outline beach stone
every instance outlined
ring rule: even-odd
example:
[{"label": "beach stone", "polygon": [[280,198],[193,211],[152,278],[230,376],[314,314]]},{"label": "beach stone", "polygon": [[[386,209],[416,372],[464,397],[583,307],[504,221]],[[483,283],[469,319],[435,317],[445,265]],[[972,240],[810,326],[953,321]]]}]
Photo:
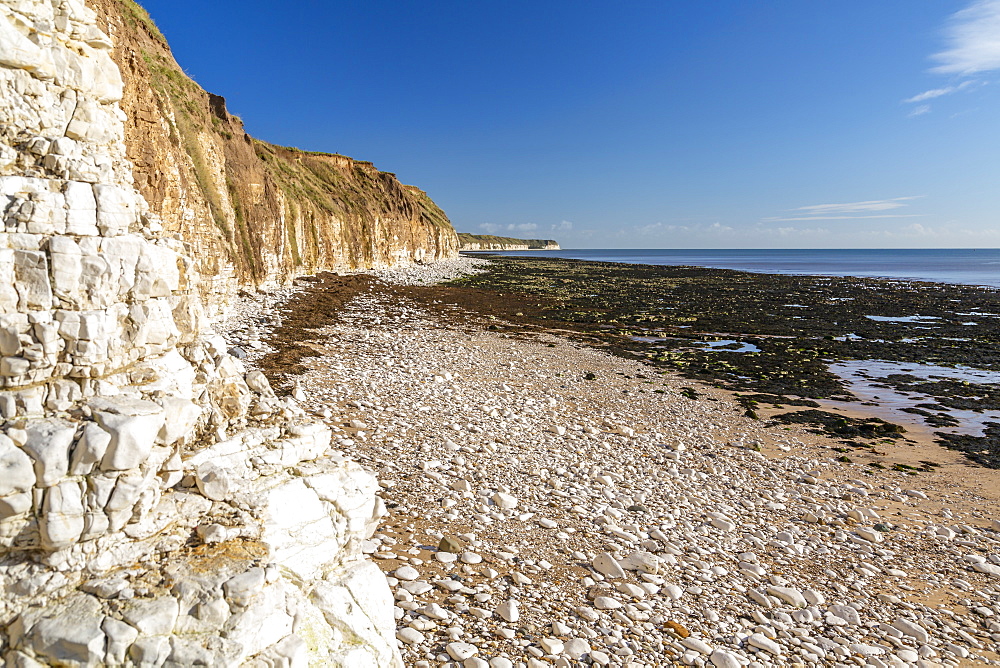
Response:
[{"label": "beach stone", "polygon": [[608,654],[602,651],[598,650],[593,650],[590,654],[591,661],[595,664],[600,665],[606,665],[610,664],[611,660]]},{"label": "beach stone", "polygon": [[401,641],[409,645],[418,644],[423,642],[427,639],[421,632],[409,627],[404,627],[396,632],[396,637]]},{"label": "beach stone", "polygon": [[972,569],[980,573],[983,573],[995,577],[1000,577],[1000,566],[987,563],[976,563],[972,565]]},{"label": "beach stone", "polygon": [[570,635],[571,631],[570,627],[563,623],[559,621],[553,621],[551,625],[551,633],[555,636],[562,637],[566,637]]},{"label": "beach stone", "polygon": [[787,603],[797,608],[805,608],[807,604],[806,600],[802,593],[798,590],[790,587],[768,587],[767,593],[778,598]]},{"label": "beach stone", "polygon": [[782,654],[782,650],[781,646],[761,633],[754,633],[748,638],[748,642],[755,647],[765,650],[777,656]]},{"label": "beach stone", "polygon": [[925,629],[916,622],[900,617],[893,622],[891,626],[899,631],[903,634],[911,637],[923,644],[928,643],[930,639],[929,635]]},{"label": "beach stone", "polygon": [[634,551],[627,556],[620,564],[623,569],[631,571],[637,571],[641,573],[656,574],[660,572],[662,562],[660,558],[650,552],[640,551]]},{"label": "beach stone", "polygon": [[620,609],[623,604],[619,601],[613,598],[605,596],[597,596],[593,602],[595,607],[599,610],[613,610]]},{"label": "beach stone", "polygon": [[842,619],[852,626],[859,626],[861,623],[861,618],[857,609],[848,605],[832,605],[828,607],[830,613]]},{"label": "beach stone", "polygon": [[712,647],[701,639],[693,637],[689,637],[681,640],[681,645],[689,649],[691,649],[703,655],[710,655],[713,651]]},{"label": "beach stone", "polygon": [[664,589],[670,599],[676,601],[681,599],[684,593],[684,592],[679,586],[671,584],[665,587]]},{"label": "beach stone", "polygon": [[592,565],[595,570],[606,577],[613,578],[624,578],[626,574],[621,565],[609,553],[602,553],[595,556],[592,561]]},{"label": "beach stone", "polygon": [[538,642],[541,647],[546,654],[552,654],[557,655],[562,653],[565,647],[565,643],[557,638],[541,638]]},{"label": "beach stone", "polygon": [[420,612],[431,619],[438,620],[447,620],[449,617],[449,613],[442,607],[438,603],[430,602],[422,608],[420,608]]},{"label": "beach stone", "polygon": [[520,618],[519,603],[513,599],[508,599],[499,605],[496,610],[496,614],[509,623],[517,622]]},{"label": "beach stone", "polygon": [[742,668],[741,662],[732,654],[722,649],[715,649],[711,654],[709,658],[713,666],[717,668]]},{"label": "beach stone", "polygon": [[393,576],[399,580],[404,581],[410,581],[417,580],[420,576],[420,572],[411,566],[403,566],[393,571]]},{"label": "beach stone", "polygon": [[587,640],[580,638],[572,638],[565,642],[564,649],[564,653],[569,659],[578,660],[591,652],[591,646]]},{"label": "beach stone", "polygon": [[449,536],[445,536],[441,538],[438,546],[437,551],[457,554],[462,552],[463,546],[461,542],[456,538]]},{"label": "beach stone", "polygon": [[866,540],[873,543],[879,543],[883,541],[883,536],[881,532],[874,529],[864,527],[860,527],[855,530],[857,535]]},{"label": "beach stone", "polygon": [[511,510],[516,508],[518,504],[518,499],[511,495],[503,493],[497,492],[491,498],[495,505],[504,510]]},{"label": "beach stone", "polygon": [[463,661],[470,658],[479,651],[476,646],[466,642],[451,642],[446,647],[446,651],[451,658],[458,661]]}]

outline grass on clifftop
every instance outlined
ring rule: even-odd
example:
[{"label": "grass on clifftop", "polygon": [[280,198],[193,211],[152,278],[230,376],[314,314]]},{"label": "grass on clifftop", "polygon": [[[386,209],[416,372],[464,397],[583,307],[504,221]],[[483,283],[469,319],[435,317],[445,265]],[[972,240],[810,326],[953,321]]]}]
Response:
[{"label": "grass on clifftop", "polygon": [[525,239],[506,237],[491,235],[482,235],[460,232],[458,234],[459,239],[462,244],[491,244],[514,245],[525,245],[530,249],[543,249],[550,245],[558,244],[555,240],[535,239]]},{"label": "grass on clifftop", "polygon": [[168,44],[166,39],[146,10],[133,0],[118,0],[122,10],[121,14],[125,20],[133,30],[140,24],[145,27],[147,32],[155,39],[160,42],[165,46]]}]

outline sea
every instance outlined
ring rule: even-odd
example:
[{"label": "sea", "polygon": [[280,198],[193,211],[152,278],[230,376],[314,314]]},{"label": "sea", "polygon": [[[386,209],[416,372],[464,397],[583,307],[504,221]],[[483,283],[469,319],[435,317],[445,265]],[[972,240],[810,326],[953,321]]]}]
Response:
[{"label": "sea", "polygon": [[512,256],[547,257],[596,261],[671,266],[693,266],[739,270],[759,273],[872,277],[987,286],[1000,288],[1000,249],[987,249],[768,249],[764,250],[614,249],[567,249],[555,251],[493,251],[488,254]]},{"label": "sea", "polygon": [[[668,266],[692,266],[727,269],[769,274],[870,277],[980,286],[1000,291],[1000,249],[778,249],[756,250],[594,249],[567,249],[556,251],[492,251],[495,255],[561,258],[595,261]],[[1000,412],[992,410],[968,411],[940,409],[959,421],[958,427],[930,428],[920,417],[904,410],[920,402],[933,403],[938,399],[910,391],[897,392],[883,381],[890,374],[909,374],[932,381],[950,378],[981,384],[1000,383],[1000,373],[959,365],[948,367],[910,362],[866,359],[829,364],[829,370],[843,379],[853,394],[866,401],[865,412],[917,431],[957,433],[982,436],[988,423],[1000,423]],[[856,409],[858,405],[823,400],[825,409]],[[921,322],[925,316],[916,315],[902,318],[883,318],[897,322]],[[754,352],[757,347],[744,343],[744,348],[729,352]],[[721,340],[719,344],[740,343],[732,340]],[[867,316],[877,321],[881,316]]]}]

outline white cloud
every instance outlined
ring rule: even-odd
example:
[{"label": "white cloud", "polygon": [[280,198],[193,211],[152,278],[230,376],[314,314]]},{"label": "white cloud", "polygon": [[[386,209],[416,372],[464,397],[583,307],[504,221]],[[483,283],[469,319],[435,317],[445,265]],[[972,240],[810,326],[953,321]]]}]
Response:
[{"label": "white cloud", "polygon": [[891,210],[907,206],[906,202],[922,197],[920,196],[908,196],[895,198],[845,203],[811,205],[801,207],[791,210],[801,212],[809,216],[818,215],[841,214],[862,214],[871,212]]},{"label": "white cloud", "polygon": [[497,234],[503,232],[510,232],[521,233],[534,231],[539,227],[534,223],[510,224],[504,226],[491,223],[483,223],[479,225],[480,229],[489,234]]},{"label": "white cloud", "polygon": [[563,220],[559,224],[551,226],[551,231],[569,231],[573,229],[573,222]]},{"label": "white cloud", "polygon": [[957,85],[934,89],[929,90],[904,100],[903,103],[915,103],[937,98],[967,89],[979,82],[973,80],[967,80]]},{"label": "white cloud", "polygon": [[908,117],[914,117],[926,114],[931,111],[931,105],[920,105],[913,109],[908,115]]},{"label": "white cloud", "polygon": [[918,199],[923,196],[909,196],[896,198],[845,203],[811,205],[792,209],[790,215],[764,218],[761,222],[797,222],[810,221],[859,220],[920,217],[924,214],[890,213],[884,213],[908,206],[909,201]]},{"label": "white cloud", "polygon": [[860,230],[854,234],[859,239],[881,241],[933,243],[933,247],[941,247],[942,243],[946,243],[950,246],[958,247],[967,244],[979,245],[994,242],[1000,238],[1000,230],[991,228],[983,229],[973,229],[962,227],[958,227],[951,223],[946,223],[937,227],[933,227],[919,223],[914,223],[909,225],[893,229],[882,229]]},{"label": "white cloud", "polygon": [[689,234],[721,236],[730,234],[736,231],[735,228],[717,222],[707,225],[699,223],[692,225],[684,225],[666,224],[658,222],[643,226],[620,229],[619,233],[625,236],[639,235],[644,236],[655,236],[663,233],[676,234]]},{"label": "white cloud", "polygon": [[877,219],[922,217],[923,214],[881,214],[879,215],[863,215],[841,216],[815,216],[793,217],[774,217],[762,219],[766,222],[784,222],[803,221],[826,220],[860,220]]},{"label": "white cloud", "polygon": [[967,7],[952,15],[945,30],[947,48],[931,57],[941,63],[931,71],[946,74],[955,74],[967,76],[977,73],[1000,69],[1000,0],[976,0]]}]

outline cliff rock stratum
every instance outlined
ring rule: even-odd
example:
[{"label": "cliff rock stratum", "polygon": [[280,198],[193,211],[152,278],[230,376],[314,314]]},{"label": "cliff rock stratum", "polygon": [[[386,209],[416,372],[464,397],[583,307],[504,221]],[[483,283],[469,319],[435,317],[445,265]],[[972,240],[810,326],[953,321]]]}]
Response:
[{"label": "cliff rock stratum", "polygon": [[494,251],[517,250],[561,250],[560,245],[554,240],[510,238],[491,235],[479,235],[468,233],[458,233],[460,245],[459,251]]},{"label": "cliff rock stratum", "polygon": [[225,98],[203,91],[176,63],[164,38],[142,8],[130,0],[91,0],[100,29],[113,37],[112,59],[119,66],[124,85],[120,107],[125,113],[125,148],[137,189],[168,232],[179,232],[197,260],[205,303],[214,310],[224,303],[238,284],[269,284],[322,270],[365,267],[382,267],[454,256],[460,243],[445,213],[419,188],[400,184],[393,174],[379,171],[370,163],[339,155],[311,152],[269,144],[245,133],[241,119],[228,113]]},{"label": "cliff rock stratum", "polygon": [[453,256],[459,244],[447,218],[424,193],[361,161],[273,146],[248,136],[221,98],[204,92],[182,73],[146,12],[129,0],[1,0],[0,9],[0,341],[0,652],[7,666],[399,665],[390,593],[384,577],[359,549],[384,512],[374,476],[331,448],[329,429],[309,418],[293,399],[276,397],[264,376],[230,355],[209,324],[240,288],[284,283],[298,275],[328,269],[389,266]]}]

